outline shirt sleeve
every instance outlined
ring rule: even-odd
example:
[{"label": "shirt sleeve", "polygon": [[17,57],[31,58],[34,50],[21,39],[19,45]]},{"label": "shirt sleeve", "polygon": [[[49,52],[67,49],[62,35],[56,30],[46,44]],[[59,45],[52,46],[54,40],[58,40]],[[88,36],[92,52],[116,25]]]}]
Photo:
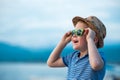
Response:
[{"label": "shirt sleeve", "polygon": [[73,57],[75,54],[76,53],[79,51],[74,51],[74,52],[66,56],[62,57],[63,63],[68,67],[71,62]]},{"label": "shirt sleeve", "polygon": [[100,56],[101,56],[104,63],[104,67],[106,65],[106,61],[105,57],[104,52],[100,51],[99,54],[100,52]]},{"label": "shirt sleeve", "polygon": [[104,64],[103,68],[100,70],[96,72],[98,72],[97,75],[98,73],[98,78],[101,80],[103,80],[103,78],[106,72],[106,61],[104,52],[100,52],[102,51],[99,52],[103,60]]},{"label": "shirt sleeve", "polygon": [[69,54],[69,55],[62,57],[63,63],[68,67],[69,64],[72,58],[72,54]]}]

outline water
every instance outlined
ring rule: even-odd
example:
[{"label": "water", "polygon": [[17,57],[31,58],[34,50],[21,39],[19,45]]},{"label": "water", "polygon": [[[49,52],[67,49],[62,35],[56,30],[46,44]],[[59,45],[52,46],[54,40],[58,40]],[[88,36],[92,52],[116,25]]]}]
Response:
[{"label": "water", "polygon": [[[67,72],[67,68],[50,68],[45,64],[39,63],[42,62],[46,62],[50,54],[53,49],[53,47],[46,48],[42,48],[34,51],[20,47],[13,46],[9,44],[1,43],[0,44],[0,80],[66,80]],[[106,62],[111,63],[120,64],[120,53],[119,55],[120,49],[120,45],[118,44],[111,44],[109,45],[105,45],[105,47],[101,49],[99,49],[105,53],[105,56]],[[107,65],[107,72],[104,80],[116,80],[112,77],[120,77],[120,65]],[[65,48],[62,54],[62,56],[64,56],[72,52],[73,52],[72,47],[73,46],[69,46]],[[40,62],[38,63],[26,63],[28,62]],[[17,62],[15,63],[4,63],[6,62]],[[20,62],[27,62],[25,63],[18,63]]]},{"label": "water", "polygon": [[0,80],[66,80],[66,68],[55,68],[53,69],[54,68],[49,68],[46,64],[42,64],[38,63],[37,64],[29,63],[1,63],[0,66]]},{"label": "water", "polygon": [[[51,68],[46,65],[47,64],[35,63],[0,63],[0,80],[66,80],[67,72],[67,68]],[[106,75],[104,79],[105,80],[116,80],[112,77],[114,76],[118,77],[120,76],[119,72],[120,74],[120,65],[107,65],[107,70]]]}]

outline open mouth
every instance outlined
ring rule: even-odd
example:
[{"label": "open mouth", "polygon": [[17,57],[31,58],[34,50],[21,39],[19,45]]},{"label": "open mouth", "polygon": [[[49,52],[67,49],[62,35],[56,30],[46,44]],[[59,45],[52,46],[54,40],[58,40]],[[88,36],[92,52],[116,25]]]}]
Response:
[{"label": "open mouth", "polygon": [[78,43],[78,40],[75,40],[72,42],[77,43]]}]

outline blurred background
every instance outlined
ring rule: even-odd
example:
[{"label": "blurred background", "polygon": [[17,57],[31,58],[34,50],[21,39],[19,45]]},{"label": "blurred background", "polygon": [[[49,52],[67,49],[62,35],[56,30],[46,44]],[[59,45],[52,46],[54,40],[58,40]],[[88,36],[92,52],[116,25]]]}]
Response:
[{"label": "blurred background", "polygon": [[[105,43],[104,47],[100,49],[100,50],[104,51],[107,63],[107,69],[106,74],[104,80],[120,80],[120,35],[120,4],[120,0],[89,0],[91,1],[85,0],[0,0],[0,80],[66,80],[67,72],[67,68],[49,68],[46,63],[47,60],[51,52],[57,44],[61,38],[64,33],[70,30],[74,29],[72,22],[72,18],[75,16],[87,17],[91,15],[97,16],[105,25],[107,30],[107,35],[104,41]],[[72,52],[73,51],[71,42],[69,45],[67,45],[63,52],[61,56],[67,55],[67,54]]]}]

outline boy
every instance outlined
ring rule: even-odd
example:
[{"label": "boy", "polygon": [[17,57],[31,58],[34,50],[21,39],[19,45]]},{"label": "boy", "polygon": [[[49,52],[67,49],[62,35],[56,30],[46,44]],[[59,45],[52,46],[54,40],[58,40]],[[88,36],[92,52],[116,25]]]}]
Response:
[{"label": "boy", "polygon": [[[105,38],[106,34],[106,29],[103,23],[96,17],[95,16],[91,16],[86,18],[82,18],[82,17],[77,16],[75,17],[74,17],[72,21],[73,21],[74,26],[75,30],[67,32],[62,38],[61,40],[51,54],[47,62],[48,66],[53,67],[63,67],[67,66],[68,67],[68,71],[67,80],[103,80],[105,73],[105,62],[104,57],[103,57],[101,52],[99,52],[97,48],[99,48],[103,47],[104,43],[103,39]],[[73,45],[73,49],[78,50],[65,57],[60,57],[60,54],[64,48],[70,41],[71,41]]]}]

